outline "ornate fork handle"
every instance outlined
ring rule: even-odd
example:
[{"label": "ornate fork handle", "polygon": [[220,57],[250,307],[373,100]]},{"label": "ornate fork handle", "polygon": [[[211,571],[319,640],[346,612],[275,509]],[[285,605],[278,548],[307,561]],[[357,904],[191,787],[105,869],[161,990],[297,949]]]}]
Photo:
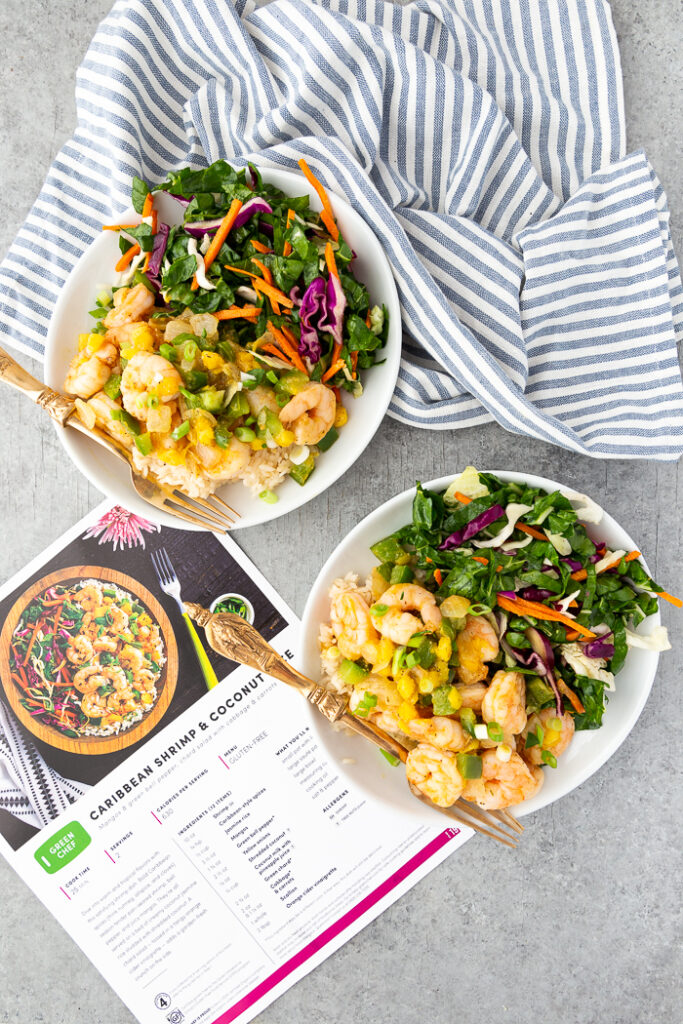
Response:
[{"label": "ornate fork handle", "polygon": [[46,410],[53,419],[61,426],[65,426],[69,418],[75,410],[74,402],[41,382],[34,377],[19,364],[4,350],[0,348],[0,379],[22,393],[40,407]]}]

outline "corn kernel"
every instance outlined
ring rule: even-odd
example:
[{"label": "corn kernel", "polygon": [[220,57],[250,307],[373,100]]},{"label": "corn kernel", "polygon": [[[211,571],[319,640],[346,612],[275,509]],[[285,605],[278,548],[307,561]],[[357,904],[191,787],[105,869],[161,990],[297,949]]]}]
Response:
[{"label": "corn kernel", "polygon": [[417,688],[413,679],[408,673],[402,673],[396,681],[397,690],[402,699],[409,702],[414,703],[417,697]]},{"label": "corn kernel", "polygon": [[438,642],[436,649],[436,654],[437,658],[445,662],[448,662],[452,653],[452,645],[450,639],[446,636],[442,636]]},{"label": "corn kernel", "polygon": [[139,626],[144,626],[151,627],[152,623],[150,616],[146,613],[139,614],[138,621]]},{"label": "corn kernel", "polygon": [[334,423],[334,427],[337,428],[343,427],[348,421],[348,414],[346,410],[342,404],[338,404],[335,416]]},{"label": "corn kernel", "polygon": [[390,664],[397,646],[387,637],[382,637],[379,642],[377,653],[377,660],[373,662],[373,670],[375,671]]},{"label": "corn kernel", "polygon": [[132,346],[125,346],[120,349],[121,356],[125,359],[129,360],[135,355],[136,349]]},{"label": "corn kernel", "polygon": [[256,366],[256,359],[249,353],[241,350],[236,352],[235,357],[235,361],[239,369],[244,372],[251,370]]},{"label": "corn kernel", "polygon": [[105,725],[114,724],[122,721],[122,716],[115,714],[109,714],[102,720],[102,724]]},{"label": "corn kernel", "polygon": [[413,704],[406,701],[403,701],[399,707],[398,711],[399,717],[402,722],[406,723],[418,717],[418,713]]},{"label": "corn kernel", "polygon": [[546,729],[544,733],[543,746],[547,748],[551,747],[557,744],[561,734],[560,731],[552,729]]},{"label": "corn kernel", "polygon": [[253,451],[259,451],[267,447],[265,441],[258,439],[253,440],[255,441],[250,442],[250,446]]},{"label": "corn kernel", "polygon": [[437,659],[432,670],[432,675],[437,685],[447,682],[450,672],[448,663]]},{"label": "corn kernel", "polygon": [[141,694],[140,699],[142,704],[148,705],[152,703],[154,699],[152,694],[146,692]]},{"label": "corn kernel", "polygon": [[479,744],[476,738],[473,738],[468,741],[467,745],[463,748],[462,752],[465,753],[470,752],[479,748]]},{"label": "corn kernel", "polygon": [[121,604],[121,608],[126,614],[130,614],[132,611],[132,607],[130,603],[131,602],[126,601]]},{"label": "corn kernel", "polygon": [[224,361],[221,355],[215,352],[206,351],[202,353],[202,360],[204,367],[208,370],[216,370],[222,368]]},{"label": "corn kernel", "polygon": [[462,705],[462,698],[460,693],[456,686],[451,686],[449,693],[449,701],[454,711],[459,710]]}]

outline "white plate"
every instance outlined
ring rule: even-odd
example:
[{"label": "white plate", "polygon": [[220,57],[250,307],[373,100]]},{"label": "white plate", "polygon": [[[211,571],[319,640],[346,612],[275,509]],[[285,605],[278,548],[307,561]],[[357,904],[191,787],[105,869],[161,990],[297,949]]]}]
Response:
[{"label": "white plate", "polygon": [[[364,394],[355,401],[349,394],[343,398],[349,417],[334,446],[318,460],[314,474],[303,487],[287,478],[278,489],[279,502],[270,506],[253,495],[240,483],[225,485],[217,492],[242,515],[234,528],[254,526],[276,518],[299,507],[325,490],[350,468],[370,442],[384,416],[393,392],[398,373],[401,351],[401,321],[399,303],[391,269],[377,238],[357,213],[342,199],[333,194],[332,203],[341,232],[357,255],[353,265],[355,276],[367,286],[372,303],[385,304],[389,312],[388,342],[381,355],[387,361],[363,373]],[[117,281],[114,266],[120,255],[117,232],[103,232],[88,249],[72,271],[55,307],[46,343],[45,382],[57,390],[62,390],[68,366],[77,349],[77,334],[90,330],[93,323],[87,312],[93,308],[98,290]],[[84,475],[104,494],[133,511],[168,526],[186,529],[191,527],[143,502],[134,491],[125,465],[79,433],[57,427],[58,434],[67,452]],[[264,180],[293,196],[309,194],[311,208],[321,210],[320,201],[302,176],[277,169],[263,169]],[[182,207],[165,194],[157,193],[155,201],[161,219],[172,224],[182,222]],[[130,210],[121,217],[122,222],[136,215]]]},{"label": "white plate", "polygon": [[[572,791],[599,769],[620,746],[636,722],[648,697],[657,669],[659,653],[630,648],[624,667],[616,677],[616,691],[609,695],[609,703],[599,730],[576,733],[571,745],[558,761],[557,769],[545,768],[545,783],[537,796],[513,809],[517,817],[540,809]],[[317,637],[320,623],[329,621],[329,590],[333,580],[353,570],[363,580],[378,563],[370,551],[370,546],[410,522],[415,489],[410,489],[395,497],[371,513],[355,527],[333,552],[316,579],[304,610],[302,622],[302,648],[298,667],[315,680],[321,675]],[[360,737],[332,730],[316,712],[310,709],[311,720],[318,737],[339,764],[340,769],[375,797],[388,801],[403,812],[412,813],[417,803],[407,790],[403,767],[391,768],[378,751]],[[588,528],[594,539],[605,540],[609,549],[635,550],[638,546],[620,525],[604,512],[601,523]],[[501,480],[527,483],[551,491],[562,489],[561,484],[534,475],[492,470]],[[445,489],[454,477],[449,476],[424,484],[427,489],[438,491]],[[645,620],[638,631],[647,634],[661,621],[658,613]],[[343,764],[344,758],[352,758],[355,764]]]}]

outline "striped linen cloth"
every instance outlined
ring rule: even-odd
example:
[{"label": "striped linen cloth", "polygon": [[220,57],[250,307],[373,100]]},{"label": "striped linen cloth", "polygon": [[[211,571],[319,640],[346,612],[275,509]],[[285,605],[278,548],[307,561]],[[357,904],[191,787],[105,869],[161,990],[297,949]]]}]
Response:
[{"label": "striped linen cloth", "polygon": [[403,7],[375,0],[276,0],[265,7],[241,0],[119,0],[99,28],[77,77],[78,129],[59,155],[2,268],[0,324],[11,344],[40,356],[55,299],[77,259],[106,223],[129,205],[130,178],[136,173],[153,184],[181,164],[201,165],[218,158],[295,169],[302,155],[330,190],[340,193],[373,227],[389,257],[399,292],[406,335],[401,371],[389,414],[406,423],[438,430],[497,421],[508,430],[596,456],[674,459],[683,451],[683,393],[675,343],[683,318],[683,290],[670,238],[665,194],[642,151],[627,155],[619,54],[608,3],[596,0],[422,0]]}]

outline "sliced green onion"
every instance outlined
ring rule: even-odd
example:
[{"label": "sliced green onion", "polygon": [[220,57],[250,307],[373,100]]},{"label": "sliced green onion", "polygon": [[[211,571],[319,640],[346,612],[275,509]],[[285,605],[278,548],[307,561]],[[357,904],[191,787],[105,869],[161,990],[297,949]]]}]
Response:
[{"label": "sliced green onion", "polygon": [[190,429],[190,424],[189,420],[185,420],[171,432],[171,437],[174,441],[178,441],[183,437],[187,435]]},{"label": "sliced green onion", "polygon": [[487,725],[487,729],[488,737],[495,742],[502,742],[504,738],[503,728],[497,722],[489,722]]},{"label": "sliced green onion", "polygon": [[159,354],[169,362],[175,362],[177,358],[177,353],[175,347],[167,343],[162,343],[159,347]]},{"label": "sliced green onion", "polygon": [[95,301],[98,306],[104,306],[106,307],[111,306],[113,300],[111,295],[107,290],[103,290],[98,293]]},{"label": "sliced green onion", "polygon": [[554,716],[548,723],[550,729],[557,731],[562,731],[562,723],[560,719]]},{"label": "sliced green onion", "polygon": [[136,446],[142,455],[146,456],[150,454],[152,450],[152,442],[150,432],[145,432],[147,433],[135,435],[134,439]]},{"label": "sliced green onion", "polygon": [[470,736],[474,737],[474,731],[476,724],[476,717],[475,712],[470,708],[464,707],[459,710],[460,721],[463,728]]},{"label": "sliced green onion", "polygon": [[339,674],[344,681],[351,686],[356,686],[370,673],[357,663],[349,659],[343,658],[338,669]]},{"label": "sliced green onion", "polygon": [[278,383],[278,378],[274,371],[270,370],[266,373],[266,377],[271,383],[276,384]]},{"label": "sliced green onion", "polygon": [[259,495],[259,499],[269,504],[274,504],[278,502],[278,496],[271,490],[263,490]]},{"label": "sliced green onion", "polygon": [[189,361],[194,360],[198,351],[198,347],[195,341],[185,342],[183,349],[183,359]]},{"label": "sliced green onion", "polygon": [[391,675],[395,678],[398,674],[403,666],[403,663],[406,650],[405,646],[398,646],[394,652],[392,663]]},{"label": "sliced green onion", "polygon": [[147,400],[147,406],[152,409],[158,408],[160,399],[155,395],[150,395]]},{"label": "sliced green onion", "polygon": [[555,757],[551,752],[547,750],[543,750],[541,753],[542,762],[548,765],[553,768],[557,768],[557,761]]},{"label": "sliced green onion", "polygon": [[381,604],[376,604],[371,607],[370,611],[372,615],[377,617],[381,617],[386,614],[389,609],[387,605],[379,603]]},{"label": "sliced green onion", "polygon": [[[235,437],[242,442],[253,442],[256,438],[256,434],[250,427],[238,427],[235,431]],[[273,493],[271,492],[263,492],[266,493]]]}]

